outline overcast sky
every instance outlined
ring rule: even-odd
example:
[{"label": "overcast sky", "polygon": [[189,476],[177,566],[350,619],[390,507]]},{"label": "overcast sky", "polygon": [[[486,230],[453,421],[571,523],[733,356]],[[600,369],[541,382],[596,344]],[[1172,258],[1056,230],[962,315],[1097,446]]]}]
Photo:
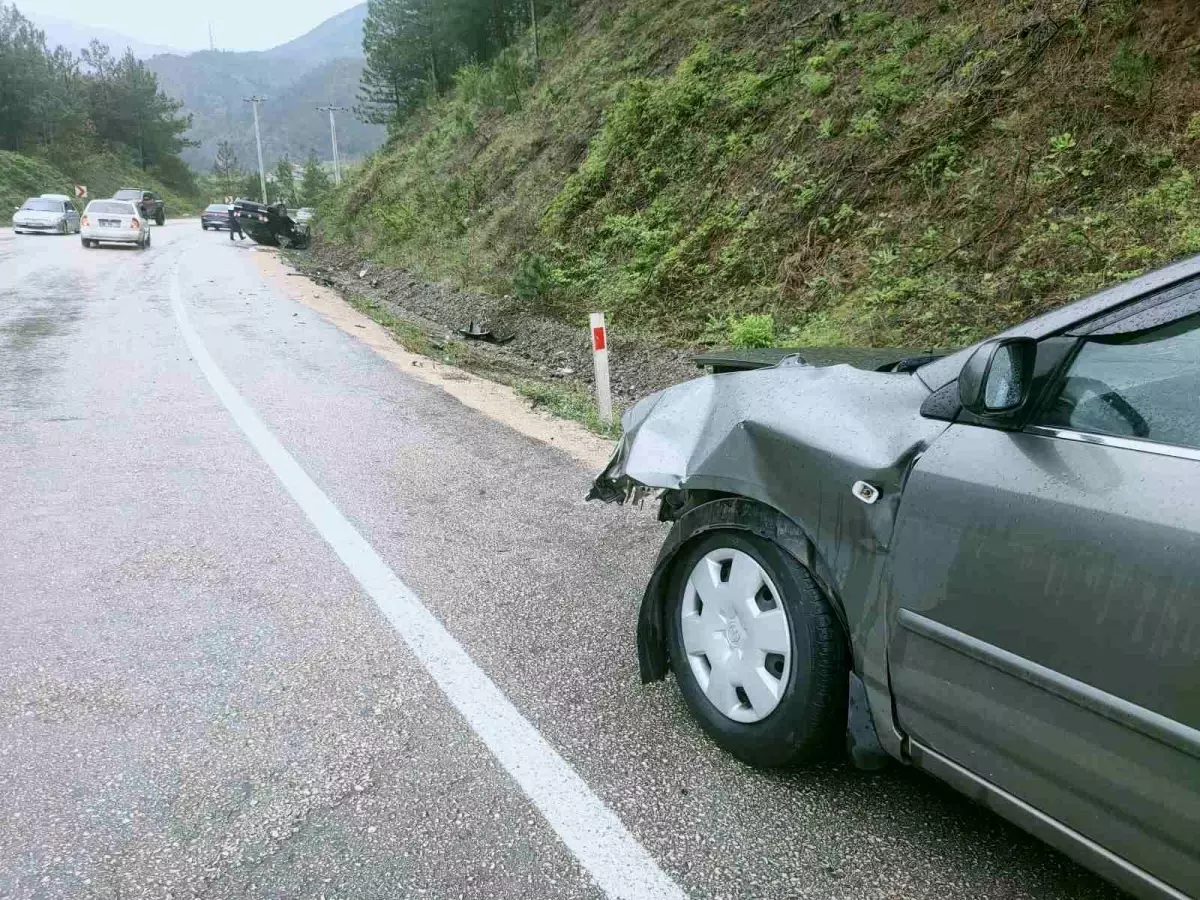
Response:
[{"label": "overcast sky", "polygon": [[102,2],[95,0],[15,0],[16,6],[27,14],[42,14],[72,21],[82,25],[106,28],[150,44],[164,45],[187,51],[208,48],[208,27],[211,20],[217,48],[232,50],[258,50],[270,48],[302,35],[333,15],[357,5],[362,0],[160,0],[140,3]]}]

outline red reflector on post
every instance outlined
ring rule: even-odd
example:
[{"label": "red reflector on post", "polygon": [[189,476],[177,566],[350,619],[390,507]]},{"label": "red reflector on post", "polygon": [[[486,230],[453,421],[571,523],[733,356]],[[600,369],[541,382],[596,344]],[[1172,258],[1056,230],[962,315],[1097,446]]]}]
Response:
[{"label": "red reflector on post", "polygon": [[593,347],[595,351],[601,351],[606,349],[606,331],[605,327],[601,326],[592,328]]}]

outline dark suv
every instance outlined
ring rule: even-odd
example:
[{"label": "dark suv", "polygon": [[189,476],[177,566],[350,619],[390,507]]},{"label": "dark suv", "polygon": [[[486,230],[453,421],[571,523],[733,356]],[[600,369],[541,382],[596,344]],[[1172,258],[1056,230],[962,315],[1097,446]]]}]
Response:
[{"label": "dark suv", "polygon": [[153,191],[134,189],[123,189],[114,194],[113,199],[127,201],[135,203],[142,215],[148,219],[154,221],[156,225],[163,226],[165,219],[165,212],[164,201]]}]

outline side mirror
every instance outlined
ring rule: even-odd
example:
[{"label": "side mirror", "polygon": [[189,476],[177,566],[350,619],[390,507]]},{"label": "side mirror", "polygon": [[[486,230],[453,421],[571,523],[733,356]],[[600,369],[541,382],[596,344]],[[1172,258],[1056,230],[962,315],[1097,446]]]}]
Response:
[{"label": "side mirror", "polygon": [[964,409],[980,417],[1002,416],[1016,412],[1025,404],[1029,396],[1038,344],[1031,338],[1021,337],[989,341],[978,347],[965,364],[958,378],[959,399]]}]

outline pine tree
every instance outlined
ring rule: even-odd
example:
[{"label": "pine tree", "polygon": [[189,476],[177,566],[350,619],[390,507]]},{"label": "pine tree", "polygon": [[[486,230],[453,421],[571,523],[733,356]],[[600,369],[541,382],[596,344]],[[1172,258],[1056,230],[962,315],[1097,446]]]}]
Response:
[{"label": "pine tree", "polygon": [[435,0],[370,0],[364,28],[363,46],[366,62],[361,81],[356,113],[361,120],[375,124],[389,124],[408,113],[423,100],[427,85],[436,83],[442,76],[438,69],[436,43],[433,39],[433,13]]},{"label": "pine tree", "polygon": [[[369,0],[363,43],[366,65],[361,81],[356,114],[365,122],[395,125],[423,103],[431,93],[443,91],[453,83],[455,72],[463,65],[488,62],[498,56],[536,17],[535,0]],[[506,79],[514,84],[524,81],[524,77]]]},{"label": "pine tree", "polygon": [[305,206],[313,207],[319,205],[324,199],[331,187],[330,179],[313,151],[309,156],[304,167],[300,187],[300,197]]},{"label": "pine tree", "polygon": [[286,155],[276,163],[274,188],[272,192],[276,201],[282,200],[292,207],[297,205],[297,192],[292,164]]},{"label": "pine tree", "polygon": [[219,189],[224,196],[232,196],[236,194],[239,185],[243,178],[240,162],[231,142],[227,141],[221,141],[218,146],[213,165],[213,174]]}]

